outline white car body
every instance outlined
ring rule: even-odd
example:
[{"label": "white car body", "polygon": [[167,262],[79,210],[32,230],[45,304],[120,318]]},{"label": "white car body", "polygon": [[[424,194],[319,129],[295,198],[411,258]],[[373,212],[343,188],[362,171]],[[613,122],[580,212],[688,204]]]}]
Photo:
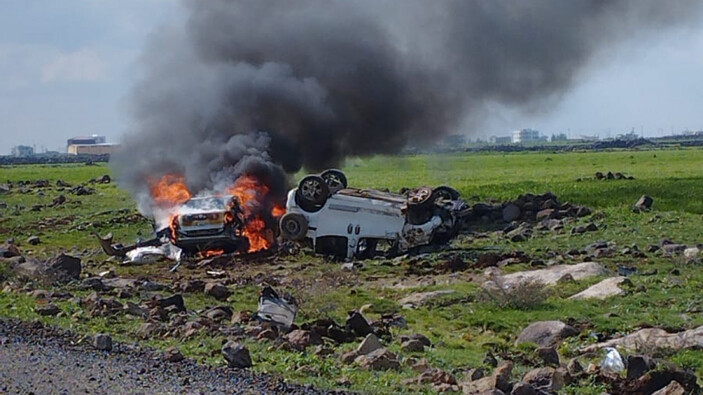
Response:
[{"label": "white car body", "polygon": [[406,222],[407,197],[382,191],[346,188],[330,195],[322,207],[313,212],[307,211],[300,207],[296,201],[296,189],[289,191],[286,207],[287,213],[296,213],[304,216],[307,221],[307,230],[306,237],[311,239],[315,248],[321,237],[333,237],[346,238],[346,258],[352,259],[359,250],[360,243],[363,239],[374,240],[387,240],[391,242],[396,242],[400,251],[405,251],[412,247],[429,243],[432,237],[433,231],[441,225],[443,221],[438,215],[434,215],[426,223],[419,225],[412,225]]}]

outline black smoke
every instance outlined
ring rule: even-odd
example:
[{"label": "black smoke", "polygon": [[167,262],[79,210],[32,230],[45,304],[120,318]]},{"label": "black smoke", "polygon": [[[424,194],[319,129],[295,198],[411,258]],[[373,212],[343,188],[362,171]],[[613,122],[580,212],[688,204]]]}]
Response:
[{"label": "black smoke", "polygon": [[653,32],[696,20],[703,3],[697,0],[660,1],[656,0],[534,0],[528,1],[486,0],[187,0],[183,3],[184,19],[155,31],[142,57],[143,72],[131,96],[134,123],[132,131],[123,139],[124,150],[112,162],[121,183],[138,194],[144,191],[146,177],[170,172],[183,173],[193,190],[210,189],[247,171],[274,183],[274,195],[283,197],[286,175],[302,169],[317,170],[336,166],[347,156],[397,152],[409,143],[420,144],[460,130],[460,126],[478,125],[484,105],[495,103],[530,110],[545,107],[577,83],[581,71],[596,64],[618,42],[644,43]]}]

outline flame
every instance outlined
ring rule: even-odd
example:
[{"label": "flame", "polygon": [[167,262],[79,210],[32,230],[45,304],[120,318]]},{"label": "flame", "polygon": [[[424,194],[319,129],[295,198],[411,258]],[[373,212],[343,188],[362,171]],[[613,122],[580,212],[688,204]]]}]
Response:
[{"label": "flame", "polygon": [[202,251],[200,254],[202,257],[207,258],[218,256],[224,254],[224,250],[220,249],[212,249],[210,250]]},{"label": "flame", "polygon": [[283,216],[286,212],[285,208],[282,206],[278,205],[274,205],[274,206],[271,211],[272,216],[277,218]]},{"label": "flame", "polygon": [[267,230],[265,221],[258,215],[255,212],[257,208],[264,200],[269,191],[269,187],[262,183],[256,178],[248,174],[244,174],[236,180],[234,185],[226,191],[237,198],[246,220],[245,228],[243,234],[249,241],[249,247],[248,252],[252,253],[270,248],[273,243],[273,234],[268,228]]},{"label": "flame", "polygon": [[185,182],[185,176],[174,174],[166,174],[158,180],[150,180],[150,188],[151,194],[156,203],[163,206],[173,206],[184,203],[189,200],[192,196]]}]

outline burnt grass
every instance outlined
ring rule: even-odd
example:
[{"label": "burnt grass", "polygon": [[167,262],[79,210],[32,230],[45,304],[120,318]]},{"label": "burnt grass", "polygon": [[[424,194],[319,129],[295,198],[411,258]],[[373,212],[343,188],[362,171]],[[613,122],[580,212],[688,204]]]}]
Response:
[{"label": "burnt grass", "polygon": [[[102,253],[92,233],[114,232],[116,240],[126,244],[152,236],[150,221],[138,214],[131,198],[113,184],[89,183],[110,172],[108,167],[79,165],[2,167],[2,178],[14,187],[0,194],[0,244],[12,236],[26,260],[46,261],[61,252],[81,258],[81,278],[64,283],[18,275],[13,259],[0,259],[0,338],[1,357],[24,361],[14,378],[49,377],[57,388],[77,376],[84,387],[99,383],[106,393],[116,380],[134,384],[136,389],[116,392],[162,392],[139,388],[140,383],[164,383],[163,392],[228,391],[233,383],[252,392],[349,390],[370,393],[431,393],[438,390],[432,382],[411,382],[421,375],[412,368],[420,360],[463,383],[476,369],[494,370],[492,359],[515,362],[511,382],[518,382],[527,370],[545,366],[531,346],[514,344],[522,329],[535,321],[561,320],[580,332],[557,347],[560,363],[599,364],[603,355],[579,353],[582,347],[652,326],[676,332],[703,326],[700,262],[685,260],[680,251],[667,254],[663,247],[671,243],[692,246],[701,243],[703,176],[696,173],[703,165],[699,149],[587,153],[469,154],[377,158],[351,161],[343,168],[352,186],[398,191],[403,187],[446,184],[457,188],[477,213],[460,236],[442,250],[392,258],[379,257],[355,262],[352,268],[338,261],[317,255],[304,246],[284,244],[280,252],[246,259],[233,256],[186,263],[172,273],[170,261],[128,267]],[[257,308],[258,293],[265,284],[295,297],[301,307],[294,323],[304,329],[331,322],[343,329],[349,311],[360,311],[401,364],[397,370],[366,370],[354,363],[342,363],[342,355],[356,348],[363,336],[339,343],[326,338],[301,350],[290,348],[285,333],[272,333],[251,317]],[[596,260],[608,270],[606,275],[578,281],[567,280],[519,298],[487,298],[481,288],[488,270],[499,269],[507,273]],[[568,298],[605,278],[625,273],[630,281],[623,295],[600,301],[575,301]],[[650,350],[643,351],[703,377],[703,350]],[[245,372],[227,369],[220,350],[225,340],[237,340],[249,348],[254,366]],[[506,202],[519,200],[520,196],[544,196],[547,190],[557,197],[558,206],[542,201],[511,223],[500,218]],[[617,384],[588,375],[568,383],[559,393],[598,394],[619,388]],[[416,308],[407,308],[400,300],[414,293],[452,290]],[[109,333],[118,345],[109,353],[92,349],[91,338],[96,333]],[[424,334],[432,343],[421,351],[407,351],[401,346],[404,336]],[[159,301],[181,294],[186,312],[158,309]],[[177,363],[161,361],[160,352],[175,345],[188,359]],[[206,282],[219,282],[231,293],[223,300],[203,292]],[[598,180],[592,175],[610,169],[634,176],[634,180]],[[655,205],[648,211],[633,212],[632,206],[644,193],[653,197]],[[17,381],[4,392],[47,392],[26,381]],[[136,281],[129,287],[103,286],[92,278],[103,275],[103,285],[120,278]],[[87,374],[56,368],[70,363],[75,358]],[[147,310],[143,317],[125,312],[130,303]],[[94,192],[80,196],[69,191],[82,184]],[[40,315],[48,304],[56,305],[56,315]],[[543,205],[552,207],[546,218],[536,219]],[[153,324],[154,331],[145,336],[140,330],[144,324]],[[29,236],[39,236],[39,244],[28,244]],[[33,372],[28,366],[48,360]],[[66,201],[52,205],[61,194]]]}]

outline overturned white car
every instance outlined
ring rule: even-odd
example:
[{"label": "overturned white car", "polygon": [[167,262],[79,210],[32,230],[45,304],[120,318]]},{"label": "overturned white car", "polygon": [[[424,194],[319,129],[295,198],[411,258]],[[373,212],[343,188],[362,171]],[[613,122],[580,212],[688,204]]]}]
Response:
[{"label": "overturned white car", "polygon": [[445,186],[434,188],[423,187],[409,191],[403,195],[368,189],[348,188],[346,177],[341,171],[332,169],[317,175],[310,175],[303,178],[297,187],[289,192],[286,205],[287,212],[280,220],[281,235],[286,239],[295,241],[310,240],[316,252],[344,258],[371,258],[377,253],[381,242],[386,242],[387,247],[386,254],[392,256],[424,246],[445,244],[456,235],[468,210],[466,204],[458,199],[459,193],[453,189]]}]

